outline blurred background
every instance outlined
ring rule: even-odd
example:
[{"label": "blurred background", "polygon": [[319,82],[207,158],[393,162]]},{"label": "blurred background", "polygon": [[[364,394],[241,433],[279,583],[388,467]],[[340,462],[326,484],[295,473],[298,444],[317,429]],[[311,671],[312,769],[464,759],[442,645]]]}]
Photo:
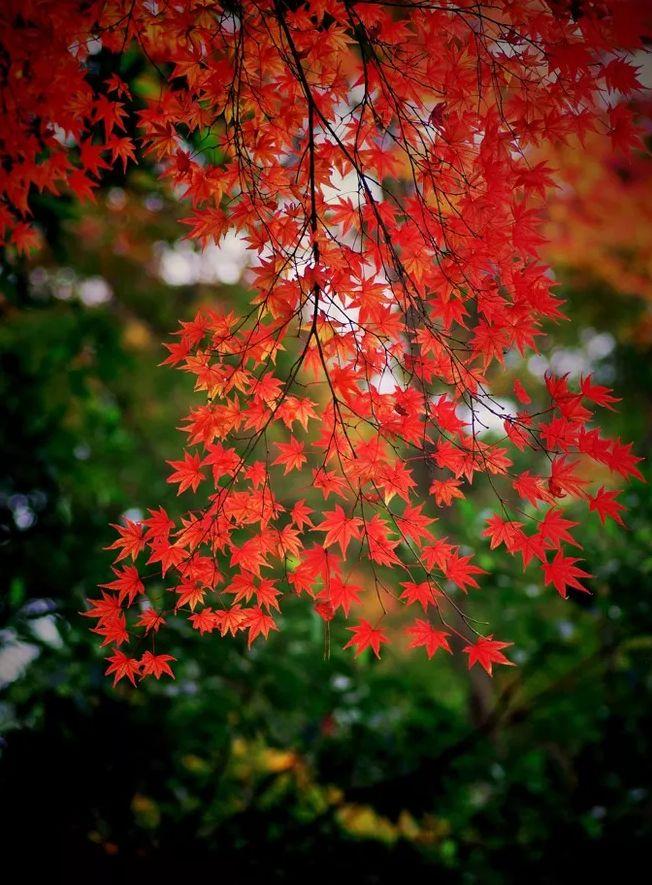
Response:
[{"label": "blurred background", "polygon": [[[441,515],[439,530],[476,549],[479,564],[490,572],[473,598],[475,615],[489,619],[503,638],[511,640],[517,668],[497,672],[493,681],[459,661],[388,650],[381,661],[340,651],[336,641],[324,660],[321,622],[301,599],[288,601],[279,632],[247,652],[241,639],[200,638],[185,621],[174,627],[177,680],[112,689],[96,636],[80,613],[98,584],[110,580],[109,523],[140,516],[158,504],[179,512],[164,460],[178,457],[184,439],[176,428],[192,402],[192,380],[168,368],[158,368],[169,333],[203,304],[236,305],[248,296],[241,279],[247,256],[236,236],[203,252],[181,238],[184,209],[157,181],[155,169],[145,166],[105,175],[95,203],[81,206],[65,198],[35,197],[32,208],[43,235],[43,249],[29,259],[4,255],[0,280],[0,583],[0,794],[3,810],[3,868],[15,862],[22,875],[45,870],[50,880],[95,883],[167,881],[199,874],[230,883],[332,878],[372,884],[429,872],[440,882],[567,881],[603,877],[613,865],[647,863],[652,827],[652,677],[652,488],[638,483],[625,491],[628,531],[593,520],[580,528],[594,594],[563,600],[479,539],[492,499],[483,488]],[[561,167],[559,194],[550,209],[548,252],[572,319],[554,330],[556,345],[546,356],[512,360],[503,386],[507,396],[517,375],[533,386],[548,368],[612,385],[622,398],[620,412],[603,414],[605,428],[649,454],[652,428],[652,162],[646,153],[627,163],[590,146],[568,146],[551,160]],[[137,96],[147,93],[149,75],[141,60],[126,58],[127,78]]]}]

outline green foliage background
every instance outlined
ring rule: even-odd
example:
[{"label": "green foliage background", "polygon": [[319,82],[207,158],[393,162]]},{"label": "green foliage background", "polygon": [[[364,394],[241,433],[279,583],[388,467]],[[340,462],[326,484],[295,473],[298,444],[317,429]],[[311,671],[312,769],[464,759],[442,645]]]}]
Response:
[{"label": "green foliage background", "polygon": [[[66,882],[170,882],[199,875],[228,883],[315,881],[378,883],[428,874],[433,881],[469,883],[599,881],[624,860],[644,863],[652,832],[650,778],[652,606],[652,498],[648,485],[627,490],[628,532],[589,521],[581,529],[594,594],[564,601],[479,539],[490,498],[483,488],[439,524],[479,552],[479,563],[492,572],[473,610],[513,642],[518,669],[498,671],[493,682],[453,661],[388,652],[380,662],[342,652],[334,640],[330,658],[323,659],[321,626],[302,600],[287,603],[280,632],[247,652],[241,640],[200,639],[187,625],[177,625],[171,650],[179,659],[176,682],[113,689],[103,674],[103,656],[81,613],[85,600],[109,574],[109,525],[127,511],[159,505],[178,508],[163,460],[176,457],[183,440],[176,428],[191,399],[191,381],[178,372],[155,366],[164,355],[159,342],[200,304],[248,298],[240,286],[167,285],[156,271],[156,251],[178,238],[177,210],[146,171],[107,181],[95,205],[82,210],[62,200],[35,202],[35,215],[46,233],[46,250],[27,263],[5,255],[1,281],[0,639],[1,721],[0,793],[5,816],[3,865]],[[608,332],[616,347],[595,363],[596,377],[608,379],[623,396],[622,410],[606,418],[612,432],[635,440],[644,455],[651,434],[652,364],[649,345],[631,342],[645,305],[576,279],[567,294],[573,322],[556,333],[568,352],[580,353],[588,337]],[[113,297],[95,306],[81,299],[82,282],[96,276],[107,282]]]}]

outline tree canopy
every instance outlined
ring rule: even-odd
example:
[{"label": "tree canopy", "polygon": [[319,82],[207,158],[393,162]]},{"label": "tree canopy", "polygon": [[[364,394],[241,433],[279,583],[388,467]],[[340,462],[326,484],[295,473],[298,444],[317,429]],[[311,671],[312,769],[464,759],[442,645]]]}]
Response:
[{"label": "tree canopy", "polygon": [[[87,611],[103,641],[114,681],[172,674],[173,656],[161,649],[169,615],[185,613],[199,633],[247,631],[249,643],[278,629],[274,615],[289,592],[306,596],[327,626],[340,610],[347,620],[365,592],[376,597],[375,611],[354,621],[346,647],[379,655],[391,637],[384,620],[394,600],[417,609],[406,630],[412,648],[453,653],[451,643],[490,674],[510,643],[493,638],[450,593],[477,589],[483,570],[457,539],[437,534],[435,511],[460,501],[477,475],[490,484],[499,505],[481,534],[540,570],[542,581],[564,597],[591,576],[576,553],[582,546],[559,502],[569,497],[583,500],[600,521],[623,522],[613,477],[641,477],[630,443],[604,437],[594,422],[596,408],[612,409],[618,398],[587,374],[573,387],[566,376],[546,375],[544,392],[533,397],[518,377],[509,408],[495,390],[512,356],[537,351],[544,323],[563,318],[562,305],[541,256],[541,207],[554,180],[551,168],[533,154],[549,143],[597,135],[622,152],[637,144],[637,132],[626,99],[640,87],[631,54],[642,46],[644,6],[634,1],[585,6],[499,3],[487,9],[471,4],[324,2],[180,3],[102,2],[81,6],[75,1],[6,7],[2,222],[8,242],[22,252],[39,242],[29,218],[29,198],[34,189],[91,199],[103,169],[147,157],[188,205],[188,235],[206,246],[235,231],[249,251],[251,299],[231,311],[211,306],[183,323],[165,361],[191,374],[203,399],[185,418],[186,447],[167,480],[196,498],[178,521],[154,505],[145,519],[116,525],[114,577]],[[119,67],[132,42],[155,69],[157,84],[139,109]],[[94,70],[91,54],[99,49],[110,57],[112,71]],[[299,474],[292,497],[282,494],[287,474]],[[484,438],[496,423],[503,433]]]}]

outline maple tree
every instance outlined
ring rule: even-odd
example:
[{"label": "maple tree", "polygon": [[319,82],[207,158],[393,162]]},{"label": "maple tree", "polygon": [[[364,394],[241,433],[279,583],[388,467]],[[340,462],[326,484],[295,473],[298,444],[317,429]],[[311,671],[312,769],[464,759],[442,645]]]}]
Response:
[{"label": "maple tree", "polygon": [[[509,354],[536,351],[545,325],[563,318],[561,302],[541,255],[543,209],[554,171],[533,156],[549,143],[590,136],[623,152],[636,147],[638,135],[627,97],[639,88],[631,58],[647,29],[646,5],[635,0],[569,3],[372,2],[368,0],[198,2],[9,0],[0,13],[0,233],[7,249],[25,253],[39,242],[30,220],[30,196],[39,190],[91,199],[104,169],[146,157],[188,206],[187,235],[204,245],[235,229],[251,251],[251,300],[236,313],[208,307],[180,327],[164,362],[192,375],[201,401],[186,418],[187,450],[171,463],[170,483],[196,499],[178,523],[160,506],[141,521],[117,525],[115,575],[86,613],[112,653],[107,671],[116,681],[172,674],[172,656],[155,651],[170,616],[186,615],[198,632],[269,637],[285,594],[305,595],[328,629],[337,612],[355,620],[346,646],[378,655],[392,632],[383,620],[397,601],[416,613],[405,631],[411,648],[460,650],[490,674],[509,644],[484,634],[459,602],[483,574],[470,551],[434,531],[435,513],[463,498],[477,474],[494,490],[500,505],[483,532],[492,548],[503,546],[564,597],[590,576],[571,552],[580,546],[564,508],[573,499],[604,520],[623,521],[613,481],[640,475],[631,445],[603,437],[594,422],[596,407],[611,409],[617,398],[590,378],[546,377],[544,394],[514,382],[515,411],[507,410],[493,391]],[[126,45],[135,44],[159,75],[159,91],[140,106],[119,73]],[[88,60],[98,46],[113,59],[113,73],[100,80]],[[500,438],[485,435],[487,414],[503,426]],[[286,490],[290,473],[305,490],[298,499]],[[148,587],[162,578],[168,589],[161,593]]]}]

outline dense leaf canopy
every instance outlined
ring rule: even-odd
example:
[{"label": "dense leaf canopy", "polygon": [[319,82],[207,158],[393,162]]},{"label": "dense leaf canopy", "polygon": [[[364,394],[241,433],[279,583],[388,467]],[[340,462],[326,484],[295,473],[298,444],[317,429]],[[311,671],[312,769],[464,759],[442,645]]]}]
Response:
[{"label": "dense leaf canopy", "polygon": [[[142,520],[116,525],[114,577],[87,611],[110,653],[107,672],[117,681],[172,674],[173,657],[154,648],[170,615],[185,612],[199,632],[248,633],[248,644],[278,628],[274,616],[287,593],[307,594],[325,624],[371,591],[378,601],[372,620],[360,619],[347,645],[378,654],[389,636],[380,625],[394,599],[432,611],[432,632],[420,618],[406,629],[430,654],[455,639],[473,664],[507,663],[506,643],[485,635],[450,593],[478,588],[482,569],[458,542],[435,533],[433,509],[463,498],[476,475],[487,477],[501,505],[483,535],[541,569],[543,581],[561,594],[586,590],[573,523],[562,514],[561,499],[582,498],[599,518],[622,522],[616,490],[606,488],[611,476],[640,476],[630,444],[604,437],[593,422],[596,407],[611,409],[618,400],[588,375],[574,388],[565,376],[546,376],[545,395],[536,399],[515,379],[516,407],[507,409],[494,392],[497,377],[511,357],[536,350],[544,321],[563,317],[546,265],[539,258],[541,205],[554,181],[551,168],[535,156],[548,143],[595,133],[625,152],[638,138],[625,99],[640,87],[631,59],[644,35],[644,6],[633,1],[575,7],[501,2],[496,5],[345,2],[157,3],[117,1],[80,6],[75,2],[8,5],[4,15],[5,46],[2,222],[8,242],[23,252],[38,242],[29,220],[29,196],[36,189],[57,194],[62,186],[91,200],[101,170],[146,155],[189,205],[189,236],[207,246],[235,230],[251,252],[251,303],[230,312],[210,307],[183,323],[165,361],[191,374],[204,399],[185,419],[188,448],[171,465],[168,483],[204,497],[177,523],[161,507]],[[120,56],[132,41],[160,74],[157,91],[136,114],[138,137],[127,134],[132,92],[119,73]],[[87,64],[93,43],[117,57],[116,70],[103,79]],[[167,592],[150,594],[136,560],[159,567]],[[291,501],[281,492],[285,476],[296,472],[306,494]],[[503,439],[482,439],[493,418],[502,425]]]}]

